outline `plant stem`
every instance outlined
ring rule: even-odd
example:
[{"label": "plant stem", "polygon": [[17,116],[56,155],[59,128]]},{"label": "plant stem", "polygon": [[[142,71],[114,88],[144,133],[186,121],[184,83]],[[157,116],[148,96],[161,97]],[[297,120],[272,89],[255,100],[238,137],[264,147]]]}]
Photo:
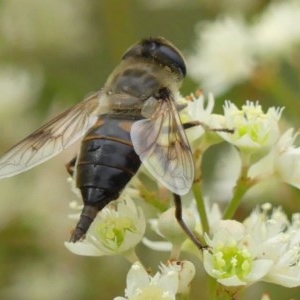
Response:
[{"label": "plant stem", "polygon": [[244,178],[240,178],[240,179],[237,183],[236,188],[235,186],[235,191],[234,195],[232,199],[228,205],[224,213],[223,218],[224,219],[232,219],[243,197],[251,185],[249,181],[242,179]]},{"label": "plant stem", "polygon": [[196,200],[198,210],[200,217],[202,228],[203,232],[209,232],[209,226],[206,212],[205,208],[205,204],[203,199],[200,187],[200,185],[196,183],[197,184],[194,184],[192,188],[193,190],[194,196]]},{"label": "plant stem", "polygon": [[209,299],[212,300],[217,300],[217,294],[216,296],[217,287],[217,283],[215,279],[213,277],[209,276],[207,278],[207,282],[209,294]]},{"label": "plant stem", "polygon": [[139,263],[140,261],[134,249],[131,249],[129,250],[123,254],[124,256],[129,262],[133,264],[138,261]]}]

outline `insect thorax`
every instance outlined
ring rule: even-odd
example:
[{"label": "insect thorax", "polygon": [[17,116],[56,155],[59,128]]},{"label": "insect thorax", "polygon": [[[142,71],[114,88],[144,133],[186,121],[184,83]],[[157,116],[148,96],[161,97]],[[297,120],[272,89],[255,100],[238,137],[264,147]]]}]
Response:
[{"label": "insect thorax", "polygon": [[133,59],[131,60],[122,61],[113,72],[108,79],[103,89],[106,99],[106,105],[110,108],[105,110],[109,113],[113,113],[140,114],[143,107],[144,102],[151,97],[158,99],[161,97],[161,91],[166,88],[170,89],[179,83],[174,77],[176,75],[172,73],[170,69],[167,68],[152,62],[147,62],[140,60]]},{"label": "insect thorax", "polygon": [[149,65],[140,64],[138,65],[128,66],[125,68],[119,68],[112,74],[111,79],[107,85],[111,93],[122,94],[124,93],[141,99],[146,99],[153,95],[161,86],[160,76],[159,71],[155,66]]}]

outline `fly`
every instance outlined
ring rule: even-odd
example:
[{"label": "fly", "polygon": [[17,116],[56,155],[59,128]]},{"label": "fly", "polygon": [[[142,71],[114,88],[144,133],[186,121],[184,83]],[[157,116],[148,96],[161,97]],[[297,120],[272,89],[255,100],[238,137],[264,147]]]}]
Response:
[{"label": "fly", "polygon": [[80,149],[76,157],[71,160],[67,167],[68,172],[74,179],[81,193],[84,206],[78,223],[69,240],[75,242],[83,238],[90,225],[99,211],[112,200],[117,199],[121,192],[138,170],[142,163],[152,175],[175,195],[176,217],[180,224],[201,250],[203,247],[185,225],[181,216],[181,204],[180,195],[184,195],[190,190],[194,177],[194,166],[192,153],[184,129],[195,125],[191,123],[182,125],[176,106],[180,86],[186,74],[186,68],[184,58],[178,49],[164,38],[150,38],[141,41],[129,48],[122,57],[121,61],[108,78],[102,89],[64,112],[37,130],[14,146],[0,158],[0,179],[18,174],[32,168],[58,154],[77,140],[81,139]]}]

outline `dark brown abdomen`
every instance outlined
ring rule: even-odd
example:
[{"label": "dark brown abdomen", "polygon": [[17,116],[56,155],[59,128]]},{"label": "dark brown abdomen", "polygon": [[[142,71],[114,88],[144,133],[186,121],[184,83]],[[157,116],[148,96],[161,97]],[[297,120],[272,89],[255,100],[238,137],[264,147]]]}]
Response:
[{"label": "dark brown abdomen", "polygon": [[124,120],[107,116],[103,116],[88,132],[85,136],[82,142],[80,153],[77,159],[76,170],[76,183],[81,192],[83,200],[84,206],[80,219],[71,238],[73,242],[79,240],[86,232],[96,215],[98,211],[111,201],[117,198],[122,190],[137,171],[141,163],[139,158],[133,148],[130,137],[130,127],[135,120]]}]

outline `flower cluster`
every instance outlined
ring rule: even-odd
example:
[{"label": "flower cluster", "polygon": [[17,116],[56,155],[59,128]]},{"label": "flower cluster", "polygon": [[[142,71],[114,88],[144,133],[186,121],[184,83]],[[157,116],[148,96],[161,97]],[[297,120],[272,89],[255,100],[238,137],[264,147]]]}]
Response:
[{"label": "flower cluster", "polygon": [[170,261],[167,265],[161,264],[159,273],[158,271],[153,277],[148,274],[139,262],[134,263],[128,273],[127,278],[127,288],[125,291],[126,298],[122,297],[117,297],[113,300],[124,300],[143,299],[162,300],[160,299],[172,300],[176,300],[176,294],[183,294],[188,291],[190,282],[193,278],[195,274],[195,270],[194,266],[191,262],[187,261],[175,262],[177,261]]},{"label": "flower cluster", "polygon": [[114,203],[106,207],[99,213],[90,227],[84,240],[78,243],[65,242],[65,246],[72,252],[79,255],[90,256],[97,256],[122,254],[132,261],[136,261],[137,259],[134,252],[134,248],[141,240],[145,232],[145,218],[142,210],[135,205],[133,201],[129,199],[125,199],[125,200]]},{"label": "flower cluster", "polygon": [[300,43],[300,29],[297,25],[300,17],[300,8],[299,1],[291,0],[286,1],[281,1],[271,2],[261,15],[257,17],[249,25],[246,20],[239,16],[221,18],[216,21],[210,22],[201,22],[197,28],[198,37],[196,41],[194,54],[191,54],[188,59],[189,65],[189,73],[195,81],[201,82],[201,86],[206,90],[212,91],[216,94],[225,92],[233,86],[251,77],[258,65],[280,55],[288,54]]},{"label": "flower cluster", "polygon": [[[207,274],[221,286],[224,293],[234,293],[258,281],[268,282],[288,287],[300,286],[300,214],[293,214],[290,221],[281,208],[276,208],[268,203],[259,206],[242,222],[233,219],[242,199],[252,187],[270,178],[299,188],[300,168],[300,149],[294,145],[297,136],[291,128],[282,133],[279,124],[283,108],[270,107],[265,113],[260,103],[248,101],[240,109],[230,101],[225,101],[223,114],[213,114],[214,101],[211,94],[206,102],[202,93],[197,96],[192,95],[182,100],[188,106],[180,112],[184,121],[201,120],[202,125],[187,130],[187,135],[195,154],[195,164],[201,165],[195,173],[199,181],[194,184],[192,191],[183,197],[182,217],[189,230],[199,237],[198,248],[192,243],[177,222],[173,206],[169,207],[170,194],[160,185],[152,185],[151,193],[147,188],[149,174],[142,168],[121,195],[118,201],[108,206],[99,213],[83,240],[76,243],[66,243],[66,247],[75,254],[96,256],[105,255],[122,255],[133,263],[127,277],[126,298],[118,297],[114,299],[175,299],[177,294],[188,294],[195,271],[195,266],[189,261],[181,260],[182,251],[194,253],[201,262]],[[142,241],[148,247],[156,251],[170,251],[168,264],[160,266],[160,271],[152,277],[146,272],[134,250],[137,244]],[[145,236],[146,219],[141,208],[136,206],[135,202],[144,200],[158,209],[158,219],[148,219],[152,229],[159,237],[160,241],[153,241]],[[210,148],[226,144],[227,150],[213,157],[210,170],[212,179],[208,181],[205,166]],[[228,206],[222,211],[219,204],[212,204],[217,199],[211,191],[214,183],[218,181],[217,192],[225,197],[221,200]],[[159,199],[164,204],[159,206]]]},{"label": "flower cluster", "polygon": [[273,208],[268,202],[252,212],[242,223],[234,220],[221,220],[215,223],[211,228],[211,239],[207,234],[206,239],[209,249],[204,251],[204,266],[208,274],[217,279],[218,282],[226,286],[232,286],[249,285],[259,280],[274,283],[288,287],[300,286],[300,251],[299,214],[293,214],[291,223],[283,212],[281,208]]}]

